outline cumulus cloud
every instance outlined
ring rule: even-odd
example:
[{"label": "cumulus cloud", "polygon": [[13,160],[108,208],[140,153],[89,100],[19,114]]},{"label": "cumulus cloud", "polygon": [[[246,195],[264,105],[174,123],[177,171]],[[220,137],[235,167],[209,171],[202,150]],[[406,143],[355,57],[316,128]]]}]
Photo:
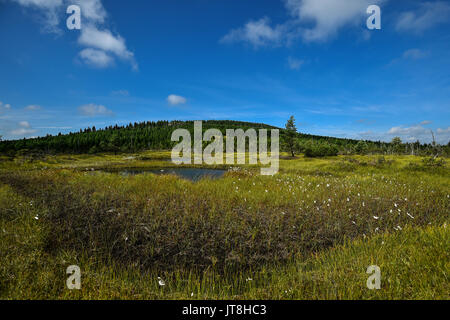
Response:
[{"label": "cumulus cloud", "polygon": [[28,121],[21,121],[18,123],[18,127],[10,131],[9,134],[13,136],[19,136],[21,137],[28,136],[36,132],[36,130],[32,129],[32,128]]},{"label": "cumulus cloud", "polygon": [[92,25],[89,25],[81,29],[81,34],[78,40],[79,45],[80,44],[91,48],[81,51],[90,50],[85,55],[95,58],[88,61],[99,61],[103,63],[109,62],[105,65],[109,65],[112,59],[113,58],[106,53],[111,53],[124,60],[130,61],[134,69],[137,69],[137,65],[134,59],[134,54],[127,49],[124,38],[119,35],[113,35],[108,29],[100,30],[96,27]]},{"label": "cumulus cloud", "polygon": [[86,116],[92,117],[99,116],[111,116],[115,114],[113,112],[102,105],[97,105],[92,103],[90,104],[83,105],[79,107],[78,106],[78,111],[81,115]]},{"label": "cumulus cloud", "polygon": [[92,26],[88,26],[82,29],[81,35],[78,41],[81,45],[92,47],[113,53],[120,57],[125,58],[129,58],[133,56],[131,52],[127,50],[124,39],[119,36],[114,36],[109,30],[105,30],[99,31],[96,27]]},{"label": "cumulus cloud", "polygon": [[104,52],[105,51],[89,48],[82,50],[79,54],[79,55],[83,62],[89,65],[100,68],[104,68],[109,66],[113,64],[114,60],[111,56]]},{"label": "cumulus cloud", "polygon": [[[427,121],[423,121],[421,124],[408,127],[399,126],[390,128],[386,134],[392,137],[398,136],[406,142],[410,142],[418,140],[424,142],[424,141],[429,142],[432,140],[431,130],[422,126],[431,122]],[[443,144],[447,144],[450,139],[450,127],[445,129],[437,128],[436,131],[436,142]]]},{"label": "cumulus cloud", "polygon": [[363,19],[367,15],[366,10],[369,5],[380,4],[388,0],[285,0],[285,5],[290,17],[288,20],[281,24],[274,26],[270,26],[270,20],[266,17],[259,20],[247,22],[243,27],[231,31],[221,39],[221,42],[246,42],[251,44],[256,47],[270,45],[275,45],[286,44],[299,37],[308,42],[315,42],[325,41],[331,38],[340,30],[345,26],[361,24]]},{"label": "cumulus cloud", "polygon": [[354,25],[362,22],[362,18],[366,16],[366,10],[369,5],[380,4],[382,0],[348,0],[344,1],[340,0],[287,0],[286,5],[292,16],[298,19],[299,22],[308,21],[313,23],[313,27],[305,28],[303,32],[303,38],[307,41],[321,41],[326,40],[332,36],[342,28],[347,25]]},{"label": "cumulus cloud", "polygon": [[269,45],[280,44],[283,38],[284,30],[286,28],[280,25],[273,27],[270,26],[270,22],[269,18],[265,17],[255,21],[250,21],[241,28],[236,29],[232,30],[220,40],[223,43],[242,42],[246,42],[256,47],[261,46]]},{"label": "cumulus cloud", "polygon": [[187,99],[181,96],[175,95],[176,94],[172,94],[167,97],[167,100],[170,105],[174,105],[185,104],[187,101]]},{"label": "cumulus cloud", "polygon": [[401,14],[397,22],[396,26],[396,30],[402,32],[422,33],[427,30],[437,25],[442,23],[449,22],[450,14],[450,4],[446,2],[442,1],[437,1],[433,2],[427,2],[420,4],[416,11],[408,11]]},{"label": "cumulus cloud", "polygon": [[41,106],[37,105],[29,105],[25,107],[25,110],[32,111],[36,111],[41,109]]},{"label": "cumulus cloud", "polygon": [[80,6],[82,10],[82,14],[84,18],[91,22],[100,23],[104,23],[107,17],[107,13],[102,4],[101,0],[71,0],[70,2],[71,4],[75,4]]},{"label": "cumulus cloud", "polygon": [[400,127],[402,126],[392,127],[388,132],[388,134],[393,135],[418,135],[423,134],[428,131],[428,130],[419,125],[415,125],[417,126],[407,127]]},{"label": "cumulus cloud", "polygon": [[[432,138],[431,129],[425,128],[424,129],[423,125],[430,124],[432,121],[424,121],[420,124],[411,126],[399,126],[393,127],[386,131],[382,132],[369,131],[357,133],[353,138],[385,141],[389,142],[395,137],[400,137],[403,142],[414,142],[418,140],[422,143],[432,143]],[[433,129],[434,134],[437,142],[442,145],[447,144],[450,140],[450,127],[445,128],[441,128]]]},{"label": "cumulus cloud", "polygon": [[102,68],[113,65],[114,58],[116,57],[131,64],[133,70],[137,70],[138,66],[133,53],[126,47],[125,40],[121,35],[115,34],[103,26],[108,16],[101,0],[11,0],[25,7],[37,10],[43,17],[42,25],[44,26],[44,31],[59,33],[63,32],[59,26],[61,20],[65,18],[66,6],[74,4],[79,5],[81,9],[82,23],[78,43],[82,46],[87,47],[78,54],[82,61],[89,65]]}]

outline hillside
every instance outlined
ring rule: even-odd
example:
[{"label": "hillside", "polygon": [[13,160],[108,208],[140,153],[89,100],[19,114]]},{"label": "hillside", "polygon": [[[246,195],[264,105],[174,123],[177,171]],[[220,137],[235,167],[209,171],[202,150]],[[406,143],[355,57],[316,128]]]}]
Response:
[{"label": "hillside", "polygon": [[[67,134],[49,135],[42,137],[18,140],[0,141],[0,153],[13,156],[19,153],[71,153],[75,154],[105,152],[133,152],[145,150],[167,150],[172,148],[174,144],[171,140],[171,134],[175,129],[184,128],[193,133],[193,121],[149,121],[131,123],[125,126],[110,126],[100,129],[94,127]],[[302,152],[314,156],[358,153],[359,154],[374,153],[385,154],[390,153],[421,154],[432,154],[431,145],[417,143],[409,144],[395,144],[377,141],[363,141],[298,133],[295,146],[297,152]],[[265,124],[227,120],[209,120],[203,122],[203,130],[214,128],[220,129],[224,135],[226,129],[235,129],[240,128],[246,130],[250,128],[259,129],[280,129],[281,145],[282,150],[286,149],[284,143],[286,130]]]}]

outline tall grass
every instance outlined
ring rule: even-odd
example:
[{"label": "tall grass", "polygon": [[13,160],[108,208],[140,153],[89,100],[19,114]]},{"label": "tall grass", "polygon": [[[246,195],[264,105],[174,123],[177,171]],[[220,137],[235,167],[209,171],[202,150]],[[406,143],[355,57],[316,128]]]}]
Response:
[{"label": "tall grass", "polygon": [[[392,164],[380,163],[368,157],[317,159],[282,160],[280,174],[273,177],[258,176],[256,168],[251,167],[232,170],[221,180],[206,179],[195,183],[172,176],[147,175],[124,177],[111,173],[83,170],[90,167],[101,168],[109,162],[119,167],[129,165],[134,167],[163,166],[166,162],[107,156],[101,163],[97,156],[73,158],[57,157],[43,163],[2,163],[0,196],[1,246],[1,297],[58,298],[367,298],[448,298],[448,253],[448,230],[442,226],[448,222],[450,212],[448,167],[418,171],[408,165],[414,158],[393,158]],[[383,264],[382,269],[388,272],[390,281],[403,283],[385,283],[385,291],[371,294],[364,288],[365,268],[374,263]],[[65,268],[69,264],[80,264],[84,274],[83,291],[74,293],[64,289]],[[160,287],[155,279],[159,276],[166,280],[166,286]],[[422,277],[418,284],[413,282],[415,271]],[[419,250],[419,245],[427,245],[427,250]],[[401,263],[407,259],[410,270]],[[422,270],[416,264],[429,266]]]}]

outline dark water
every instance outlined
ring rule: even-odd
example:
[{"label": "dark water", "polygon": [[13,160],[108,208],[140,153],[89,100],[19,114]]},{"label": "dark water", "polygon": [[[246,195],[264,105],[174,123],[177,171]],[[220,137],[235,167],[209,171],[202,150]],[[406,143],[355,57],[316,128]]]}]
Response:
[{"label": "dark water", "polygon": [[141,174],[149,173],[158,174],[174,174],[182,178],[187,179],[193,181],[197,181],[203,178],[207,178],[216,179],[221,178],[225,174],[226,170],[213,169],[193,168],[165,168],[161,169],[155,169],[151,170],[147,169],[128,169],[119,171],[120,174],[125,176]]}]

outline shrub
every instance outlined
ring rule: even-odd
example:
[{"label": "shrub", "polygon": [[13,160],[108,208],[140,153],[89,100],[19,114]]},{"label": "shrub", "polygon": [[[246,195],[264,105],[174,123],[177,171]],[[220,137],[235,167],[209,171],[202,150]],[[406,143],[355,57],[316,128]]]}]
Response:
[{"label": "shrub", "polygon": [[305,146],[304,150],[305,156],[310,157],[318,157],[333,156],[337,156],[338,152],[338,148],[334,145],[325,142],[321,142],[313,143],[315,142],[311,142]]},{"label": "shrub", "polygon": [[422,159],[423,166],[430,167],[443,167],[446,163],[444,159],[440,158],[430,157],[429,157]]},{"label": "shrub", "polygon": [[361,141],[358,142],[355,147],[355,152],[362,155],[367,154],[368,150],[368,146],[366,142],[361,140]]}]

